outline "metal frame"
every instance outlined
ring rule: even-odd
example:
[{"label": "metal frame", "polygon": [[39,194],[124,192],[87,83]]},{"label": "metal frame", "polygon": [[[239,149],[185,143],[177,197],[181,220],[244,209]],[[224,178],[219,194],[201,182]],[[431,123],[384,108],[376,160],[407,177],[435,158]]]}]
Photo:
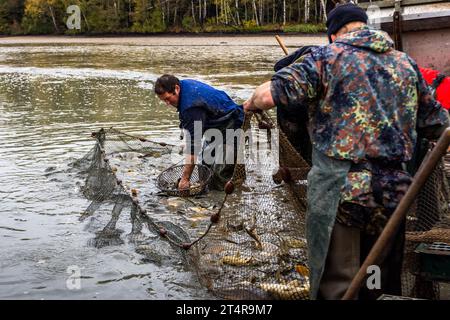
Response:
[{"label": "metal frame", "polygon": [[383,1],[373,1],[369,3],[363,3],[359,5],[367,7],[371,4],[376,5],[382,3],[391,5],[380,8],[380,14],[378,22],[381,24],[381,29],[392,34],[401,29],[401,32],[418,31],[450,28],[450,1],[434,0],[387,0]]},{"label": "metal frame", "polygon": [[367,271],[370,266],[378,263],[383,254],[397,232],[399,227],[403,222],[409,210],[428,178],[436,167],[438,163],[447,152],[447,150],[450,145],[450,128],[447,128],[442,134],[436,145],[430,153],[425,158],[418,171],[415,175],[412,183],[408,189],[405,195],[401,200],[367,257],[344,295],[343,300],[353,300],[357,295],[364,281],[367,277]]},{"label": "metal frame", "polygon": [[401,51],[403,50],[402,39],[402,35],[401,37],[402,31],[402,21],[401,8],[401,4],[402,0],[395,0],[395,4],[393,18],[393,36],[394,44],[396,49]]}]

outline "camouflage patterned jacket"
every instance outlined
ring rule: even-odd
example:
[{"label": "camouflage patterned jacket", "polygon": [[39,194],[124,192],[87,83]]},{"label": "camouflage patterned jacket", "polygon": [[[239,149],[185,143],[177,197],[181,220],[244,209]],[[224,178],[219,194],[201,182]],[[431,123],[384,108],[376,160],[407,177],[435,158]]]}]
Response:
[{"label": "camouflage patterned jacket", "polygon": [[[393,49],[393,42],[385,32],[372,30],[365,26],[355,31],[342,35],[332,44],[317,48],[300,63],[294,64],[281,70],[272,77],[271,92],[275,103],[278,107],[309,106],[311,139],[314,147],[328,157],[360,163],[373,159],[400,163],[409,161],[413,153],[418,130],[425,128],[446,126],[448,122],[448,114],[433,97],[420,73],[416,63],[406,54]],[[354,172],[349,175],[343,190],[343,200],[357,202],[367,206],[370,189],[371,172],[364,171],[360,174]],[[398,174],[394,173],[391,180],[395,183]],[[397,199],[400,195],[385,195]],[[405,189],[401,187],[399,192],[403,194]],[[403,175],[400,180],[407,183]]]}]

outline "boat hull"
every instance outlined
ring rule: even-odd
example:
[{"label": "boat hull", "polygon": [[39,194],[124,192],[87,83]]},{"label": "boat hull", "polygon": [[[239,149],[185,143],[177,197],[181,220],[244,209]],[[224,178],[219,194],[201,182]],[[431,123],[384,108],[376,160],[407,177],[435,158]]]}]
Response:
[{"label": "boat hull", "polygon": [[422,31],[418,31],[406,32],[402,34],[403,51],[408,53],[421,67],[429,67],[444,73],[450,76],[450,28],[446,29],[441,29]]},{"label": "boat hull", "polygon": [[[430,67],[450,75],[450,2],[439,0],[403,0],[400,9],[400,37],[403,51],[409,54],[421,67]],[[365,1],[359,1],[361,7],[367,10],[369,18],[369,25],[387,32],[394,38],[394,1],[390,0],[370,2]]]}]

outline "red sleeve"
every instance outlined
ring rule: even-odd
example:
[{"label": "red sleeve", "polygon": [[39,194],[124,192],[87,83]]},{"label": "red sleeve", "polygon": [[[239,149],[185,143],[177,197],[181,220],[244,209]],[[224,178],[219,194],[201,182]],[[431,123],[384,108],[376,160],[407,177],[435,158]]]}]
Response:
[{"label": "red sleeve", "polygon": [[442,105],[445,109],[450,110],[450,77],[446,77],[441,83],[438,87],[436,91],[436,97],[437,99]]},{"label": "red sleeve", "polygon": [[435,79],[439,72],[438,71],[427,68],[419,68],[421,73],[428,85],[432,84],[433,80]]}]

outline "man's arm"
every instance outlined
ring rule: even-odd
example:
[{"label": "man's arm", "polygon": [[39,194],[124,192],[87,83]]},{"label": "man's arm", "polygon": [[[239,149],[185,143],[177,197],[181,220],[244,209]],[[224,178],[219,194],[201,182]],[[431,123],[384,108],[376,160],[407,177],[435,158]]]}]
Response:
[{"label": "man's arm", "polygon": [[[206,120],[206,112],[201,107],[188,109],[183,115],[184,123],[184,128],[189,134],[189,138],[185,134],[186,144],[186,151],[185,149],[186,157],[182,175],[178,187],[180,189],[185,189],[189,188],[190,184],[190,178],[195,167],[196,160],[197,158],[196,154],[200,151],[201,143],[201,138],[203,134],[204,128],[204,124]],[[197,126],[197,130],[199,130],[202,132],[195,132],[196,127],[195,125],[196,121],[201,126]]]},{"label": "man's arm", "polygon": [[450,121],[448,113],[435,98],[420,71],[416,63],[412,60],[410,60],[418,76],[417,91],[418,89],[418,99],[417,128],[418,133],[422,136],[429,139],[438,139],[442,133],[449,125]]},{"label": "man's arm", "polygon": [[244,102],[244,111],[268,110],[275,106],[272,95],[271,90],[271,81],[269,81],[256,88],[254,93],[251,98]]},{"label": "man's arm", "polygon": [[196,160],[196,156],[193,154],[187,154],[186,157],[182,175],[180,181],[178,185],[178,189],[182,190],[183,189],[188,189],[190,186],[190,178],[195,167]]}]

